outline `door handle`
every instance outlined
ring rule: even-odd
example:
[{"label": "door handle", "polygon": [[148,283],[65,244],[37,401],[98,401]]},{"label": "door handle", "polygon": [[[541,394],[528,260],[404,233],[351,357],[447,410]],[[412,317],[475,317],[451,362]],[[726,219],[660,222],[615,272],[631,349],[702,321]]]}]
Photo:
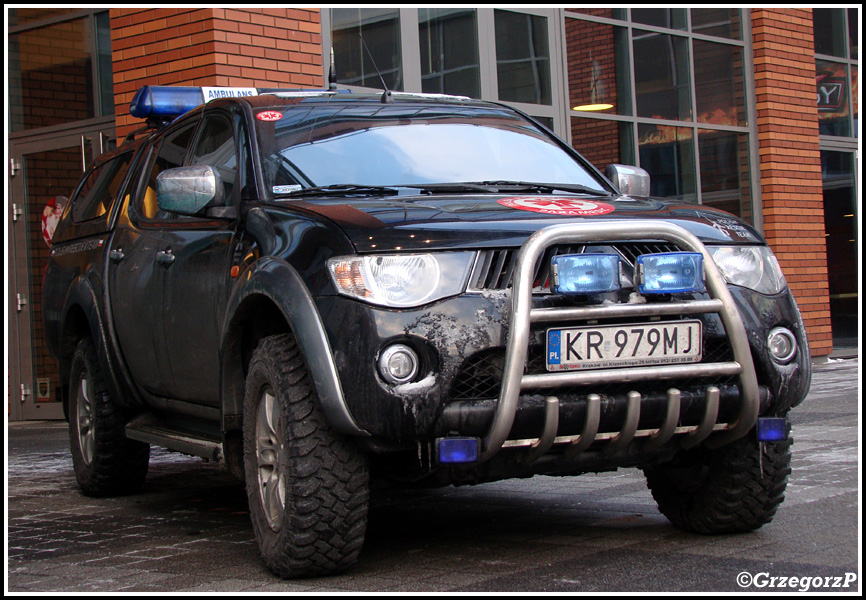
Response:
[{"label": "door handle", "polygon": [[166,267],[171,265],[174,261],[176,257],[172,253],[171,249],[168,249],[164,251],[157,252],[156,257],[157,262],[161,264]]},{"label": "door handle", "polygon": [[112,261],[116,262],[120,262],[125,258],[125,254],[123,253],[122,249],[114,249],[109,252],[109,257]]}]

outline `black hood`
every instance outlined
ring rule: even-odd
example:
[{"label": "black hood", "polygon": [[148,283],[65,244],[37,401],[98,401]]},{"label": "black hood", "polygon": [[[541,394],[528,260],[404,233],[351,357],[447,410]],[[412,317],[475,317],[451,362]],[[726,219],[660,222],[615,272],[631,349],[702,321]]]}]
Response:
[{"label": "black hood", "polygon": [[483,194],[479,195],[424,195],[326,199],[300,199],[279,201],[280,206],[312,213],[332,221],[344,231],[359,253],[382,252],[395,250],[518,247],[533,233],[546,226],[571,222],[602,221],[629,219],[659,219],[682,226],[704,242],[712,244],[763,243],[762,238],[750,225],[728,213],[700,205],[675,203],[657,199],[624,197],[612,198],[564,195]]}]

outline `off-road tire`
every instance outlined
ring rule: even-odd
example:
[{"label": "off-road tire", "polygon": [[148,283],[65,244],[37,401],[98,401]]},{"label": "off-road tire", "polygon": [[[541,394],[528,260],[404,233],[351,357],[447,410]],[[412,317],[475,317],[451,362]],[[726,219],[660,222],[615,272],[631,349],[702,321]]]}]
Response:
[{"label": "off-road tire", "polygon": [[715,450],[697,449],[682,453],[672,463],[644,469],[648,486],[662,513],[677,527],[687,531],[705,534],[741,533],[754,530],[770,522],[783,499],[790,468],[792,440],[768,443],[760,443],[751,434],[735,442]]},{"label": "off-road tire", "polygon": [[330,574],[342,571],[355,564],[364,541],[369,501],[369,473],[366,457],[349,438],[333,431],[326,420],[304,359],[291,334],[263,338],[253,354],[246,382],[244,412],[244,467],[251,519],[262,557],[269,568],[280,577],[293,578]]},{"label": "off-road tire", "polygon": [[109,393],[93,342],[90,338],[84,338],[78,343],[71,362],[69,401],[69,425],[70,443],[74,471],[79,485],[85,495],[96,497],[122,495],[138,492],[142,488],[148,471],[150,450],[149,444],[127,439],[124,432],[126,422],[123,412]]}]

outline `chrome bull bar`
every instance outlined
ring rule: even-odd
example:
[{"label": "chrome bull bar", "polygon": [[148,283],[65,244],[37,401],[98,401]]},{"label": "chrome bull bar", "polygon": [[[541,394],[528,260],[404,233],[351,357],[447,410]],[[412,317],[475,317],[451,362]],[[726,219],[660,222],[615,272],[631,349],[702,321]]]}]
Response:
[{"label": "chrome bull bar", "polygon": [[[501,389],[492,423],[484,441],[479,461],[487,461],[504,447],[529,447],[525,460],[534,460],[556,444],[569,444],[564,453],[570,458],[585,450],[595,441],[608,440],[603,452],[612,454],[624,449],[637,437],[646,437],[644,449],[660,447],[675,435],[685,433],[681,447],[692,447],[702,443],[711,447],[717,447],[744,436],[756,423],[759,407],[759,387],[744,325],[725,281],[708,251],[696,236],[672,222],[645,221],[609,221],[551,226],[538,231],[529,238],[519,252],[513,280],[512,309]],[[532,308],[534,267],[549,246],[564,243],[616,242],[647,238],[663,240],[703,255],[706,288],[710,299],[672,302],[661,304],[618,304],[573,308]],[[731,343],[734,361],[680,365],[648,366],[539,374],[524,374],[530,336],[530,323],[651,316],[718,313]],[[538,439],[508,440],[517,410],[521,389],[554,389],[569,385],[587,385],[675,378],[679,376],[739,376],[741,403],[739,414],[733,423],[716,423],[719,406],[719,390],[714,386],[707,387],[705,416],[698,426],[678,427],[680,392],[674,388],[668,391],[665,421],[659,429],[638,430],[641,397],[637,391],[629,392],[625,419],[620,431],[598,433],[600,397],[596,394],[588,395],[585,426],[578,436],[557,436],[559,401],[552,393],[545,402],[545,425]]]}]

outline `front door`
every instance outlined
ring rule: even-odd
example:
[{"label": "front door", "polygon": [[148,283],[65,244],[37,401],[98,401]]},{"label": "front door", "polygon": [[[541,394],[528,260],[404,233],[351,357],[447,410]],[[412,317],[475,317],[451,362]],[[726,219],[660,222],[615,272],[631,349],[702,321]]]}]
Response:
[{"label": "front door", "polygon": [[51,248],[44,236],[45,230],[50,231],[59,211],[71,195],[85,168],[101,152],[109,150],[108,135],[112,130],[103,126],[61,135],[45,136],[30,140],[14,140],[10,147],[10,167],[8,213],[8,246],[12,272],[9,278],[9,403],[7,413],[10,420],[64,419],[59,390],[60,381],[57,363],[45,344],[42,323],[42,278]]}]

